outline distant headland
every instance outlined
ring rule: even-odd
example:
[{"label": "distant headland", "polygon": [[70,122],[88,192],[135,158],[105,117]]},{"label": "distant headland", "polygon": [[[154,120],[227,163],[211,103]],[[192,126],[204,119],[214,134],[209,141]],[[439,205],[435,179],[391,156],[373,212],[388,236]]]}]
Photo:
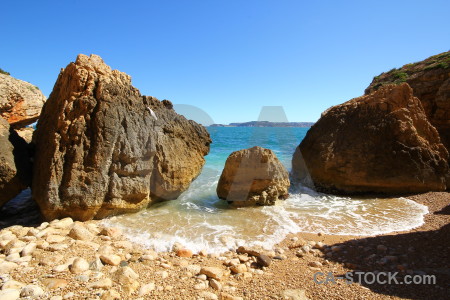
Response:
[{"label": "distant headland", "polygon": [[280,122],[260,121],[249,121],[251,122],[235,123],[231,123],[227,125],[221,124],[213,124],[208,127],[310,127],[315,124],[313,123],[315,122]]}]

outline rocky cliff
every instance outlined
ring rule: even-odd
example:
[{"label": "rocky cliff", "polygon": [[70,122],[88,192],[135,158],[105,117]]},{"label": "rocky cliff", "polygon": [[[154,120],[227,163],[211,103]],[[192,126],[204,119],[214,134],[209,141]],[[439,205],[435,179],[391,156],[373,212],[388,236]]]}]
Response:
[{"label": "rocky cliff", "polygon": [[0,74],[0,116],[7,120],[10,125],[14,128],[20,128],[35,122],[38,118],[46,98],[37,87],[27,82],[17,79],[5,74]]},{"label": "rocky cliff", "polygon": [[428,191],[441,191],[446,189],[446,177],[449,171],[448,166],[449,154],[440,139],[438,132],[429,122],[420,100],[413,96],[413,91],[407,83],[396,85],[384,86],[369,94],[333,107],[326,111],[315,125],[311,127],[306,136],[299,146],[293,158],[293,174],[296,179],[305,180],[311,179],[316,188],[321,191],[344,194],[367,193],[412,193]]},{"label": "rocky cliff", "polygon": [[421,102],[427,116],[432,125],[435,126],[440,134],[443,143],[450,151],[450,51],[449,51],[428,58],[419,62],[405,65],[401,68],[392,70],[375,77],[370,85],[364,93],[368,94],[387,84],[407,82],[413,89],[413,93]]},{"label": "rocky cliff", "polygon": [[180,195],[200,172],[205,161],[203,157],[209,152],[210,137],[204,127],[177,114],[169,101],[160,101],[152,97],[142,96],[138,90],[132,86],[130,76],[108,67],[98,55],[79,55],[75,63],[70,63],[59,75],[53,90],[42,111],[33,140],[36,148],[33,182],[33,196],[39,205],[44,216],[49,219],[69,216],[79,220],[84,220],[139,210],[157,201],[174,199]]},{"label": "rocky cliff", "polygon": [[28,154],[27,144],[23,139],[19,137],[15,131],[11,129],[7,121],[0,117],[0,207],[14,197],[21,191],[30,185],[31,175],[31,166]]}]

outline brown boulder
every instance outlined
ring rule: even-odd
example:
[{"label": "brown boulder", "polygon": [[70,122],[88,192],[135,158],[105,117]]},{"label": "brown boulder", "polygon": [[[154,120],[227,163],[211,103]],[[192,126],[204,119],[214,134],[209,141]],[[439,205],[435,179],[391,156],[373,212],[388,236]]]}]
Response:
[{"label": "brown boulder", "polygon": [[412,89],[405,83],[397,86],[393,85],[385,86],[370,94],[349,101],[329,109],[309,131],[297,149],[293,159],[293,177],[302,180],[311,179],[317,190],[328,192],[345,194],[362,193],[412,193],[428,191],[441,191],[446,189],[445,177],[448,171],[448,152],[440,140],[438,132],[428,121],[419,99],[413,96]]},{"label": "brown boulder", "polygon": [[288,172],[271,150],[255,146],[255,147],[234,152],[228,157],[217,187],[217,194],[219,198],[226,200],[236,206],[263,205],[274,205],[277,199],[286,199],[288,196],[288,191],[290,184]]},{"label": "brown boulder", "polygon": [[448,151],[450,151],[450,51],[432,56],[422,61],[405,65],[401,68],[389,71],[376,76],[364,93],[368,94],[382,86],[388,84],[404,82],[408,83],[413,90],[413,95],[419,99],[431,124],[437,129],[441,137],[442,143],[446,146]]},{"label": "brown boulder", "polygon": [[14,128],[19,128],[31,124],[37,120],[39,116],[46,99],[40,90],[36,86],[24,81],[16,79],[8,75],[0,74],[0,116],[7,120],[10,125]]},{"label": "brown boulder", "polygon": [[13,198],[30,184],[31,174],[31,166],[28,154],[27,145],[25,141],[17,135],[15,131],[11,129],[7,121],[0,117],[0,207]]},{"label": "brown boulder", "polygon": [[45,104],[33,138],[35,145],[35,162],[33,188],[33,197],[39,205],[44,216],[49,219],[69,217],[79,220],[84,220],[140,210],[157,201],[174,199],[187,189],[192,180],[199,174],[205,161],[203,156],[209,152],[210,137],[204,127],[177,114],[171,107],[170,101],[160,101],[152,97],[142,96],[137,89],[132,86],[130,76],[108,67],[98,55],[79,55],[75,63],[71,63],[61,71],[51,95]]}]

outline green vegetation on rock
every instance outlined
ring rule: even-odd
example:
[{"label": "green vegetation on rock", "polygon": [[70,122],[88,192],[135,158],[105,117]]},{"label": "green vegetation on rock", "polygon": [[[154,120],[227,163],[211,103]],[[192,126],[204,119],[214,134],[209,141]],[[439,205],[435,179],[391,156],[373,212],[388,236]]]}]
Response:
[{"label": "green vegetation on rock", "polygon": [[450,68],[450,51],[446,52],[432,56],[422,61],[414,63],[409,63],[404,65],[400,68],[394,68],[387,72],[382,73],[374,77],[372,83],[366,91],[366,93],[377,90],[382,86],[389,84],[395,84],[397,85],[406,82],[411,78],[415,77],[416,74],[421,72],[435,70],[445,70]]},{"label": "green vegetation on rock", "polygon": [[6,70],[4,70],[0,68],[0,74],[9,75],[10,75],[10,73],[5,71]]}]

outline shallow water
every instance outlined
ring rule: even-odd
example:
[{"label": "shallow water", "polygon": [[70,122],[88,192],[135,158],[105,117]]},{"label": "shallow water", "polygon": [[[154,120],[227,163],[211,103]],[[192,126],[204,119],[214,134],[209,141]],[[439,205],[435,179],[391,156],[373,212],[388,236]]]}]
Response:
[{"label": "shallow water", "polygon": [[191,185],[189,189],[176,200],[160,203],[138,213],[113,217],[103,221],[107,224],[122,227],[131,240],[158,251],[169,250],[176,241],[195,251],[205,249],[211,252],[222,252],[240,245],[257,245],[269,248],[281,241],[290,233],[303,232],[349,235],[373,235],[411,229],[423,224],[423,216],[428,212],[427,207],[407,199],[364,199],[332,196],[318,193],[305,187],[297,187],[291,191],[290,197],[275,206],[265,207],[229,208],[226,202],[216,197],[216,186],[227,157],[234,151],[258,145],[273,150],[284,165],[290,170],[292,155],[296,147],[306,134],[308,128],[254,128],[237,127],[233,128],[209,128],[213,142],[210,153],[206,158],[206,163],[201,174]]}]

